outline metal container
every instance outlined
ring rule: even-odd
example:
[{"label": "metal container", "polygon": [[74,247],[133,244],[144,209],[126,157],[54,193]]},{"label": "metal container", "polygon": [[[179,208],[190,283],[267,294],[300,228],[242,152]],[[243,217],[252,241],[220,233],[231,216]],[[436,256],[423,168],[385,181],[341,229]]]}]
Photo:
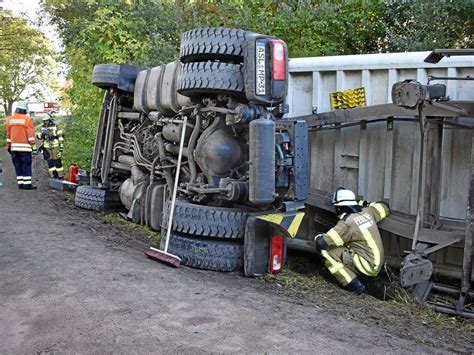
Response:
[{"label": "metal container", "polygon": [[[381,225],[387,262],[399,267],[404,251],[410,248],[419,194],[420,149],[422,141],[418,122],[397,120],[396,116],[394,121],[384,121],[363,125],[325,130],[314,130],[310,132],[310,190],[309,205],[325,208],[324,196],[326,192],[341,186],[351,189],[361,198],[371,201],[383,200],[389,203],[393,213],[406,227],[406,232],[390,233],[395,224],[403,225],[397,220]],[[445,77],[441,79],[430,80],[430,84],[446,84],[446,94],[452,100],[474,100],[474,80],[447,80],[446,77],[474,77],[474,60],[472,56],[444,58],[436,65],[423,62],[430,52],[407,53],[377,54],[290,59],[289,66],[288,118],[330,112],[330,93],[355,88],[364,87],[367,106],[384,105],[392,102],[391,91],[394,83],[407,79],[413,79],[425,85],[430,77]],[[440,127],[429,130],[430,159],[440,162],[429,175],[432,183],[428,192],[430,213],[438,216],[441,224],[433,227],[452,232],[452,238],[463,238],[470,185],[471,145],[472,130]],[[432,257],[436,272],[446,275],[460,277],[462,268],[462,242],[434,253]],[[308,213],[307,225],[300,229],[299,238],[310,240],[314,234],[314,215]],[[438,235],[434,232],[425,236],[425,242],[432,244],[439,243]],[[472,118],[450,118],[454,123],[471,124]]]}]

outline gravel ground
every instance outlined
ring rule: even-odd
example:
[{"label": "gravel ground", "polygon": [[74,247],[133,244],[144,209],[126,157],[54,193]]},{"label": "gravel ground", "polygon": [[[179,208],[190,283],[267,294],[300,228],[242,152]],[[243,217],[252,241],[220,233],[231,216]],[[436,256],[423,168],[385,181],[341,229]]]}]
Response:
[{"label": "gravel ground", "polygon": [[16,189],[12,164],[5,149],[0,149],[0,157],[6,171],[6,183],[0,194],[0,354],[42,353],[161,353],[168,352],[199,353],[206,352],[325,353],[355,352],[370,353],[388,353],[470,351],[469,344],[459,345],[452,343],[432,346],[418,342],[398,332],[390,332],[375,324],[347,319],[316,307],[310,302],[282,291],[276,292],[274,287],[257,280],[244,278],[241,274],[209,272],[183,267],[176,269],[155,262],[143,256],[149,241],[125,232],[106,222],[97,214],[75,208],[69,195],[49,188],[41,160],[36,158],[34,175],[39,190],[25,191]]}]

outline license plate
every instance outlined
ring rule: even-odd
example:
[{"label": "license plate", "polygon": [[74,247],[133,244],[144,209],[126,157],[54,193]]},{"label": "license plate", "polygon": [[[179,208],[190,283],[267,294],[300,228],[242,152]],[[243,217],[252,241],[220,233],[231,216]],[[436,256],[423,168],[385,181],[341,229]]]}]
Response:
[{"label": "license plate", "polygon": [[256,95],[260,96],[264,96],[266,94],[265,85],[266,70],[265,65],[266,50],[264,42],[256,42],[256,56],[255,60],[256,64]]}]

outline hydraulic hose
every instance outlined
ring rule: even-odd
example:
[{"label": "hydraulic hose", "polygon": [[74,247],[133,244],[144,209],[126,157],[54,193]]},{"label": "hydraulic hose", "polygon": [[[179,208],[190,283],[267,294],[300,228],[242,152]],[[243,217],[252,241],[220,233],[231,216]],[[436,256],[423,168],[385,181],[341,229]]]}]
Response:
[{"label": "hydraulic hose", "polygon": [[197,176],[197,171],[196,164],[194,158],[194,151],[197,140],[201,127],[201,115],[197,113],[196,118],[196,122],[189,141],[187,152],[188,163],[190,170],[191,175],[190,180],[190,184],[194,184],[196,180]]}]

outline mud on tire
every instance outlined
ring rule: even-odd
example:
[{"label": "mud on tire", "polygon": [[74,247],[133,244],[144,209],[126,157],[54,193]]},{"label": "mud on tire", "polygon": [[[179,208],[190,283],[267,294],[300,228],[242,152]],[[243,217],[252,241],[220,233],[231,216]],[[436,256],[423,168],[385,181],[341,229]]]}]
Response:
[{"label": "mud on tire", "polygon": [[[243,264],[243,244],[234,242],[197,239],[173,233],[170,236],[168,252],[177,255],[182,259],[181,263],[190,267],[214,271],[220,271],[229,272],[242,270]],[[161,242],[164,243],[164,237]],[[165,230],[162,234],[165,235]]]},{"label": "mud on tire", "polygon": [[[223,208],[199,205],[177,200],[175,206],[172,230],[181,233],[191,234],[197,236],[232,239],[237,239],[244,238],[245,232],[245,228],[248,216],[248,212],[244,210],[233,208]],[[168,200],[163,213],[163,228],[167,228],[169,212],[171,204]]]},{"label": "mud on tire", "polygon": [[231,94],[245,98],[244,89],[243,69],[241,64],[234,64],[218,62],[196,62],[183,65],[178,77],[178,92],[184,96],[193,97],[212,94]]},{"label": "mud on tire", "polygon": [[222,61],[243,62],[243,46],[245,42],[250,36],[255,35],[251,32],[237,29],[219,28],[198,28],[185,32],[182,36],[180,50],[180,60],[184,63],[195,61],[218,60]]}]

